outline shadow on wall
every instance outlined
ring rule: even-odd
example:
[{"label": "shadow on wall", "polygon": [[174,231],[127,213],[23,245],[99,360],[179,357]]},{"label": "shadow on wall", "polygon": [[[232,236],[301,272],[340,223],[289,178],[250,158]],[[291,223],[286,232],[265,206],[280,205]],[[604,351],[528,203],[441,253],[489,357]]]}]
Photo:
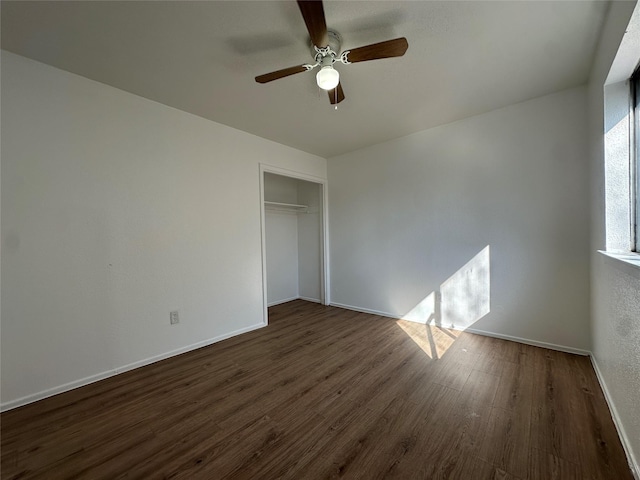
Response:
[{"label": "shadow on wall", "polygon": [[441,284],[439,290],[432,292],[400,319],[396,322],[431,359],[440,358],[455,341],[459,335],[461,330],[465,330],[490,312],[490,247],[486,246],[467,263]]}]

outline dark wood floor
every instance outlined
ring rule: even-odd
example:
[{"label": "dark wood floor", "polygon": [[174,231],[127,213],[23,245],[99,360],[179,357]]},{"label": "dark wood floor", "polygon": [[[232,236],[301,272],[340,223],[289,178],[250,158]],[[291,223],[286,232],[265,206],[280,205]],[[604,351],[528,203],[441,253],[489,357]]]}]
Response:
[{"label": "dark wood floor", "polygon": [[588,358],[475,335],[378,317],[295,300],[270,310],[270,326],[2,414],[2,478],[56,478],[313,479],[320,478],[475,479],[632,479],[606,404]]}]

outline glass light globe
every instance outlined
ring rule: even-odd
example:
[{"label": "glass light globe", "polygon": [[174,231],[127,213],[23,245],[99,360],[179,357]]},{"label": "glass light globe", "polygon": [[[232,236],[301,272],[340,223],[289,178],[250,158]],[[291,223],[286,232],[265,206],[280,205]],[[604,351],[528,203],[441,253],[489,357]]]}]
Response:
[{"label": "glass light globe", "polygon": [[321,68],[316,75],[317,85],[321,88],[325,90],[330,90],[335,89],[339,82],[339,72],[333,68],[333,66],[329,65]]}]

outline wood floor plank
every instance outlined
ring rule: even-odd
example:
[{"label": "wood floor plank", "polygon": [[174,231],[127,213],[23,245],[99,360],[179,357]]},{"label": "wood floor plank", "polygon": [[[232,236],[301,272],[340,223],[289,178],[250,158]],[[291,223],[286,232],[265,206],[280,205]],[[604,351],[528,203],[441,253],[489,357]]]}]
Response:
[{"label": "wood floor plank", "polygon": [[222,478],[242,470],[253,459],[259,457],[262,451],[274,442],[281,434],[281,430],[267,417],[262,417],[239,430],[233,435],[225,436],[221,441],[205,441],[191,450],[186,457],[185,461],[176,467],[166,471],[167,478],[181,479],[204,478]]},{"label": "wood floor plank", "polygon": [[592,472],[592,478],[606,478],[610,476],[616,478],[624,478],[628,471],[624,453],[618,446],[620,442],[608,409],[603,401],[599,401],[598,396],[581,391],[575,398],[573,403],[574,407],[573,411],[577,413],[576,418],[582,418],[581,424],[573,429],[582,438],[579,453],[580,465],[585,465],[588,471]]},{"label": "wood floor plank", "polygon": [[324,478],[379,479],[471,479],[476,480],[601,479],[632,480],[611,416],[588,358],[476,335],[295,300],[269,309],[269,326],[1,414],[1,477],[9,479],[117,479],[134,478],[235,479],[278,478],[295,480]]},{"label": "wood floor plank", "polygon": [[156,435],[153,440],[142,443],[122,454],[120,458],[87,472],[89,478],[142,478],[146,479],[165,478],[167,474],[183,463],[191,452],[206,442],[214,442],[228,436],[208,417],[209,412],[205,410],[199,414],[193,415]]},{"label": "wood floor plank", "polygon": [[526,478],[528,474],[530,447],[530,411],[518,410],[504,410],[500,408],[493,408],[491,413],[478,457],[518,478]]},{"label": "wood floor plank", "polygon": [[452,446],[452,439],[455,435],[454,431],[449,433],[455,419],[455,408],[460,395],[459,391],[437,384],[433,384],[433,388],[428,389],[421,397],[420,402],[423,408],[422,422],[417,422],[414,427],[416,434],[415,445],[411,448],[402,447],[402,455],[396,456],[385,472],[385,477],[395,479],[418,478],[429,478],[440,469],[442,457]]},{"label": "wood floor plank", "polygon": [[287,418],[276,418],[272,419],[283,429],[283,435],[271,445],[270,451],[265,452],[260,462],[255,462],[231,474],[226,478],[242,480],[248,478],[296,478],[290,475],[318,454],[319,440],[325,432],[327,427],[326,421],[316,415],[287,415]]},{"label": "wood floor plank", "polygon": [[515,411],[530,418],[533,396],[533,370],[522,363],[505,362],[503,368],[493,405],[498,408],[510,411]]},{"label": "wood floor plank", "polygon": [[543,451],[536,448],[532,448],[530,454],[528,469],[529,469],[528,478],[532,480],[581,480],[581,476],[580,469],[577,465],[557,457],[549,453]]},{"label": "wood floor plank", "polygon": [[532,442],[533,447],[543,450],[557,457],[565,459],[575,463],[579,463],[579,450],[572,440],[575,434],[572,417],[571,406],[571,373],[561,356],[549,351],[540,351],[535,359],[534,374],[534,382],[536,386],[533,397]]}]

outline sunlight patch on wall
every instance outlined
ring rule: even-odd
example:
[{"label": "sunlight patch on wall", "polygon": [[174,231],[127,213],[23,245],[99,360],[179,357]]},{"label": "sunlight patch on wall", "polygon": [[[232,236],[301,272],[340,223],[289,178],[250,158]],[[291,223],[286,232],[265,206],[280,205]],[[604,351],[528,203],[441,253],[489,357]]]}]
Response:
[{"label": "sunlight patch on wall", "polygon": [[490,312],[490,246],[487,246],[441,284],[439,290],[432,292],[422,299],[419,303],[400,319],[397,323],[430,358],[440,358],[455,341],[459,335],[459,331],[467,328],[479,320]]},{"label": "sunlight patch on wall", "polygon": [[432,292],[419,303],[410,311],[401,318],[404,320],[425,324],[434,320],[439,316],[439,312],[437,312],[435,308],[439,307],[439,299],[437,299],[437,292]]},{"label": "sunlight patch on wall", "polygon": [[486,315],[490,312],[490,251],[488,245],[470,261],[442,284],[440,288],[441,296],[441,325],[447,328],[465,329]]},{"label": "sunlight patch on wall", "polygon": [[605,96],[605,163],[604,167],[605,195],[605,220],[606,250],[611,251],[621,251],[626,252],[631,250],[631,208],[630,204],[631,192],[630,187],[631,183],[629,162],[630,154],[629,82],[625,81],[606,86],[604,90]]}]

